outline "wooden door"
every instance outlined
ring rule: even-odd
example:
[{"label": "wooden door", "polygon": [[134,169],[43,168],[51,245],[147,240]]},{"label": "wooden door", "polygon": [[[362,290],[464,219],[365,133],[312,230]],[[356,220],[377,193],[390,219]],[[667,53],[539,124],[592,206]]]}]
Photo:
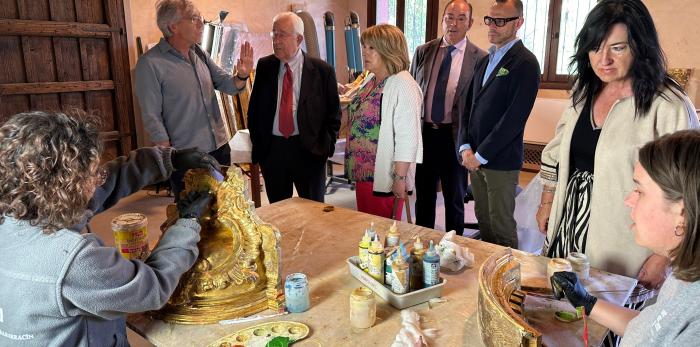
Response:
[{"label": "wooden door", "polygon": [[102,122],[102,134],[105,144],[104,161],[128,153],[136,143],[123,4],[121,0],[0,0],[0,123],[16,113],[32,110],[66,110],[79,109],[98,116]]}]

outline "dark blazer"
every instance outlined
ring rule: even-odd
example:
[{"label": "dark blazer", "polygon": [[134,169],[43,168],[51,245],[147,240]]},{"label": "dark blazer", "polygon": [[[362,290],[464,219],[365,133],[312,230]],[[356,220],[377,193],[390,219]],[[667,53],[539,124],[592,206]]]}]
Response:
[{"label": "dark blazer", "polygon": [[[459,80],[452,107],[453,123],[453,137],[457,142],[458,136],[459,124],[461,119],[460,115],[464,113],[464,107],[466,103],[466,96],[477,61],[487,55],[485,51],[476,46],[467,39]],[[417,47],[413,57],[410,72],[416,81],[420,86],[424,96],[424,105],[427,101],[427,91],[433,68],[434,62],[443,39],[444,38],[440,37]]]},{"label": "dark blazer", "polygon": [[[525,125],[532,109],[540,83],[540,68],[535,56],[519,41],[511,47],[495,68],[484,85],[482,83],[489,60],[487,56],[481,59],[477,64],[473,79],[466,98],[471,101],[471,107],[465,109],[462,118],[459,136],[459,146],[469,143],[474,152],[477,152],[489,162],[483,168],[499,170],[520,170],[523,163],[523,137]],[[507,74],[497,76],[501,68],[507,70]]]},{"label": "dark blazer", "polygon": [[[334,150],[340,124],[341,111],[336,79],[334,69],[322,60],[310,57],[304,54],[303,68],[302,72],[299,99],[297,105],[297,122],[301,144],[311,153],[324,159],[333,155]],[[257,64],[255,78],[248,109],[248,125],[253,146],[252,151],[252,162],[257,163],[268,156],[274,119],[277,107],[278,81],[278,76],[280,69],[280,61],[273,54],[260,59]]]}]

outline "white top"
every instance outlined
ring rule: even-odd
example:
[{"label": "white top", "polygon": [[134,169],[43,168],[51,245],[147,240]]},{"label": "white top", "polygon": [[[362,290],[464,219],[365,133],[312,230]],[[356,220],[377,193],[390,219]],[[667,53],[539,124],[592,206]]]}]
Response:
[{"label": "white top", "polygon": [[391,192],[393,183],[392,173],[394,161],[408,162],[412,163],[407,174],[407,182],[406,187],[409,191],[413,189],[415,170],[415,163],[422,163],[423,151],[421,131],[421,120],[423,101],[423,96],[420,88],[409,72],[404,70],[387,78],[383,91],[381,106],[381,119],[375,164],[373,191],[379,192]]}]

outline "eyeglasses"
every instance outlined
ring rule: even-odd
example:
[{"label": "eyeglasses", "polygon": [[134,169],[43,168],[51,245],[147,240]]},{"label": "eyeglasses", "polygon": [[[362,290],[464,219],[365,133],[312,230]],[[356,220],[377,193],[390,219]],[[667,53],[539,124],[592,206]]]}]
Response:
[{"label": "eyeglasses", "polygon": [[296,35],[296,33],[288,33],[277,31],[271,31],[269,34],[271,38],[286,38],[291,37]]},{"label": "eyeglasses", "polygon": [[506,23],[513,21],[520,18],[519,16],[515,17],[503,18],[495,18],[487,16],[485,16],[484,19],[484,24],[488,26],[489,26],[493,23],[494,24],[498,27],[502,27],[506,25]]},{"label": "eyeglasses", "polygon": [[192,24],[195,25],[202,25],[203,23],[203,19],[202,17],[198,15],[195,15],[190,18]]}]

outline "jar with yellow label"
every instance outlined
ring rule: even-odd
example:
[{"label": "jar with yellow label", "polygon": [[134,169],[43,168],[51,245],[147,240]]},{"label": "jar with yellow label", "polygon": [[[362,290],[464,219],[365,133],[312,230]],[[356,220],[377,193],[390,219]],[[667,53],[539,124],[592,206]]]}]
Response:
[{"label": "jar with yellow label", "polygon": [[373,292],[367,288],[361,287],[353,291],[350,297],[350,319],[351,325],[355,328],[364,329],[372,327],[374,325],[376,317],[376,300]]},{"label": "jar with yellow label", "polygon": [[126,259],[136,259],[145,260],[149,255],[149,251],[147,227],[148,221],[146,216],[140,213],[127,213],[115,217],[111,222],[111,226],[114,234],[115,246]]}]

